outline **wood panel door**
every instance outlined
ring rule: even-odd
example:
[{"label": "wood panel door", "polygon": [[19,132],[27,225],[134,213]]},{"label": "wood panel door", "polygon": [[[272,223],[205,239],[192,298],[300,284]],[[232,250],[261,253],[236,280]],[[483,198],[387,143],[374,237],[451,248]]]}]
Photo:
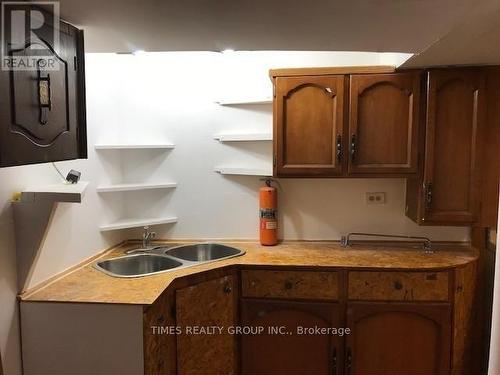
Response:
[{"label": "wood panel door", "polygon": [[[37,65],[28,70],[0,71],[0,167],[81,158],[87,158],[86,132],[84,60],[83,32],[64,22],[55,25],[50,23],[52,15],[38,8],[37,11],[43,12],[46,22],[42,27],[33,31],[39,41],[31,41],[22,47],[12,47],[7,52],[13,59],[24,60],[33,58]],[[53,34],[59,34],[59,43],[55,46]]]},{"label": "wood panel door", "polygon": [[334,76],[277,77],[275,81],[274,122],[274,175],[281,177],[328,177],[342,174],[343,142],[342,138],[344,113],[344,76]]},{"label": "wood panel door", "polygon": [[368,175],[372,174],[405,175],[417,173],[418,159],[418,136],[420,101],[420,72],[410,72],[408,73],[351,75],[350,80],[349,152],[349,175]]},{"label": "wood panel door", "polygon": [[479,123],[483,121],[484,111],[483,99],[485,83],[483,71],[472,69],[447,69],[445,70],[433,70],[428,73],[428,89],[426,125],[426,139],[424,177],[420,199],[422,199],[423,218],[425,223],[462,224],[469,224],[474,222],[478,215],[478,133]]},{"label": "wood panel door", "polygon": [[[235,283],[232,276],[225,277],[204,282],[192,286],[177,290],[176,295],[176,308],[177,326],[182,328],[183,333],[177,335],[177,375],[216,375],[225,374],[230,375],[238,373],[235,354],[236,350],[234,337],[228,333],[227,328],[236,325],[236,307]],[[219,327],[223,328],[222,332],[211,332],[202,333],[188,332],[189,327]]]},{"label": "wood panel door", "polygon": [[[241,375],[302,375],[306,374],[323,375],[340,375],[342,371],[342,347],[340,339],[336,336],[320,334],[299,334],[298,327],[323,328],[340,327],[340,316],[338,304],[329,303],[298,302],[263,300],[243,299],[241,303],[241,326],[263,327],[264,331],[259,334],[242,335],[241,344]],[[269,332],[274,327],[284,327],[284,333]]]},{"label": "wood panel door", "polygon": [[346,375],[450,375],[451,327],[451,307],[446,304],[412,304],[361,302],[348,304],[347,325],[351,330],[351,334],[346,338]]}]

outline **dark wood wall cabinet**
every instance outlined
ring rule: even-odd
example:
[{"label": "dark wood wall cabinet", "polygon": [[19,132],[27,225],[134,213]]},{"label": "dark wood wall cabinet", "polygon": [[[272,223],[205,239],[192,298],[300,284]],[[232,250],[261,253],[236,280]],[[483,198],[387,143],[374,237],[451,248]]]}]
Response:
[{"label": "dark wood wall cabinet", "polygon": [[[53,68],[39,65],[29,70],[0,70],[0,167],[82,158],[87,158],[85,92],[84,56],[83,31],[63,22],[56,24],[47,22],[41,28],[33,31],[38,39],[38,45],[44,48],[36,50],[37,56],[48,56],[54,64]],[[31,48],[33,42],[27,42],[23,48],[8,50],[9,55],[18,58],[29,58],[34,52]],[[55,45],[53,36],[55,32],[59,37],[59,43]],[[50,14],[44,19],[51,20]]]},{"label": "dark wood wall cabinet", "polygon": [[371,176],[404,177],[417,173],[420,95],[420,71],[401,73],[389,73],[391,69],[367,68],[348,75],[349,69],[326,70],[323,75],[307,75],[302,69],[303,76],[296,75],[297,70],[271,70],[275,88],[274,113],[274,174],[278,177],[356,177]]},{"label": "dark wood wall cabinet", "polygon": [[496,212],[500,174],[498,150],[500,148],[498,110],[500,106],[500,71],[498,67],[445,68],[441,69],[397,71],[382,67],[278,69],[269,71],[274,85],[274,176],[279,177],[397,177],[407,178],[406,215],[417,223],[425,225],[478,225],[496,227]]}]

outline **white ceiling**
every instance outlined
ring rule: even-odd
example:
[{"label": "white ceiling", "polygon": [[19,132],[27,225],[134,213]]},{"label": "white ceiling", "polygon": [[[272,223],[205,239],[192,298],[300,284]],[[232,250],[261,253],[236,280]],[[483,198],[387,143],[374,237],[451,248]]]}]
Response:
[{"label": "white ceiling", "polygon": [[[453,58],[466,60],[469,48],[480,59],[491,56],[473,41],[468,44],[462,42],[463,34],[469,35],[469,29],[478,23],[487,34],[474,36],[498,44],[498,29],[500,0],[314,0],[307,3],[303,0],[186,0],[182,1],[148,0],[60,0],[62,17],[72,23],[85,29],[86,47],[87,52],[131,52],[136,50],[157,51],[218,51],[229,48],[239,50],[367,51],[421,53],[409,62],[409,66],[426,65],[425,50],[431,53],[431,60],[439,63],[446,60],[447,50],[459,42],[461,53],[454,47]],[[486,23],[476,21],[482,17],[489,19]]]}]

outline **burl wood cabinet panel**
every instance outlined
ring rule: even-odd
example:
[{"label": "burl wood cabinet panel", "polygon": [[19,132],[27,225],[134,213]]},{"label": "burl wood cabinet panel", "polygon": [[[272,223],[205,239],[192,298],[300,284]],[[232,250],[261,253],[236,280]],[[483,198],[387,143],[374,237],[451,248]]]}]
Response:
[{"label": "burl wood cabinet panel", "polygon": [[[57,25],[46,24],[34,31],[43,47],[36,53],[53,58],[55,62],[55,69],[40,67],[29,70],[0,71],[0,167],[81,158],[87,158],[85,91],[84,45],[82,31],[64,22]],[[18,58],[30,56],[34,52],[28,48],[32,45],[28,43],[24,48],[8,50],[8,54]],[[54,45],[52,36],[54,32],[59,34],[59,45]],[[50,20],[52,16],[48,15],[45,19]],[[37,11],[46,12],[37,8]]]},{"label": "burl wood cabinet panel", "polygon": [[417,172],[418,158],[418,137],[420,102],[420,88],[421,76],[420,72],[411,72],[407,73],[352,75],[350,79],[349,146],[349,175],[378,173],[379,174],[413,174]]},{"label": "burl wood cabinet panel", "polygon": [[333,176],[342,174],[343,141],[342,137],[344,116],[344,75],[332,76],[275,77],[274,121],[274,175],[279,176]]},{"label": "burl wood cabinet panel", "polygon": [[432,70],[428,72],[427,81],[428,89],[425,128],[425,149],[423,175],[422,179],[409,180],[407,190],[407,214],[417,222],[431,225],[435,224],[466,225],[474,223],[478,218],[479,204],[480,160],[480,142],[479,131],[485,119],[485,75],[482,69],[450,69]]},{"label": "burl wood cabinet panel", "polygon": [[[236,285],[231,275],[216,279],[202,282],[176,291],[176,309],[177,325],[184,328],[192,326],[206,326],[228,327],[236,325],[235,295]],[[177,336],[177,375],[216,375],[225,374],[229,375],[237,373],[235,338],[225,331],[221,334],[187,334],[185,331]]]},{"label": "burl wood cabinet panel", "polygon": [[337,272],[295,271],[252,270],[243,270],[241,273],[242,293],[242,297],[265,298],[305,299],[328,300],[339,300],[339,276]]},{"label": "burl wood cabinet panel", "polygon": [[[299,327],[312,327],[327,328],[340,326],[340,308],[338,304],[332,303],[323,303],[242,299],[241,304],[241,325],[264,327],[264,331],[257,335],[246,335],[242,336],[241,351],[242,360],[241,371],[242,375],[299,375],[308,374],[321,375],[340,374],[342,361],[342,348],[341,340],[338,336],[326,335],[299,335],[297,329]],[[272,327],[284,327],[289,334],[271,334],[267,331]]]},{"label": "burl wood cabinet panel", "polygon": [[347,324],[353,332],[346,338],[346,375],[450,375],[451,323],[451,306],[447,304],[418,304],[359,302],[352,302],[348,304],[347,317]]},{"label": "burl wood cabinet panel", "polygon": [[415,301],[448,301],[450,285],[449,280],[449,272],[384,272],[369,271],[365,272],[349,272],[348,289],[348,300]]}]

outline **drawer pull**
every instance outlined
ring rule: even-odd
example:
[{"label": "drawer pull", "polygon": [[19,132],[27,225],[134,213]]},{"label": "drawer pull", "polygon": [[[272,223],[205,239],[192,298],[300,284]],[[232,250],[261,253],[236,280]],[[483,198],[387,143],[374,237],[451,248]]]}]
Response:
[{"label": "drawer pull", "polygon": [[400,290],[403,289],[403,284],[399,281],[395,281],[394,283],[394,287],[396,290]]},{"label": "drawer pull", "polygon": [[284,286],[285,289],[287,290],[291,290],[293,287],[293,283],[290,281],[285,281]]}]

